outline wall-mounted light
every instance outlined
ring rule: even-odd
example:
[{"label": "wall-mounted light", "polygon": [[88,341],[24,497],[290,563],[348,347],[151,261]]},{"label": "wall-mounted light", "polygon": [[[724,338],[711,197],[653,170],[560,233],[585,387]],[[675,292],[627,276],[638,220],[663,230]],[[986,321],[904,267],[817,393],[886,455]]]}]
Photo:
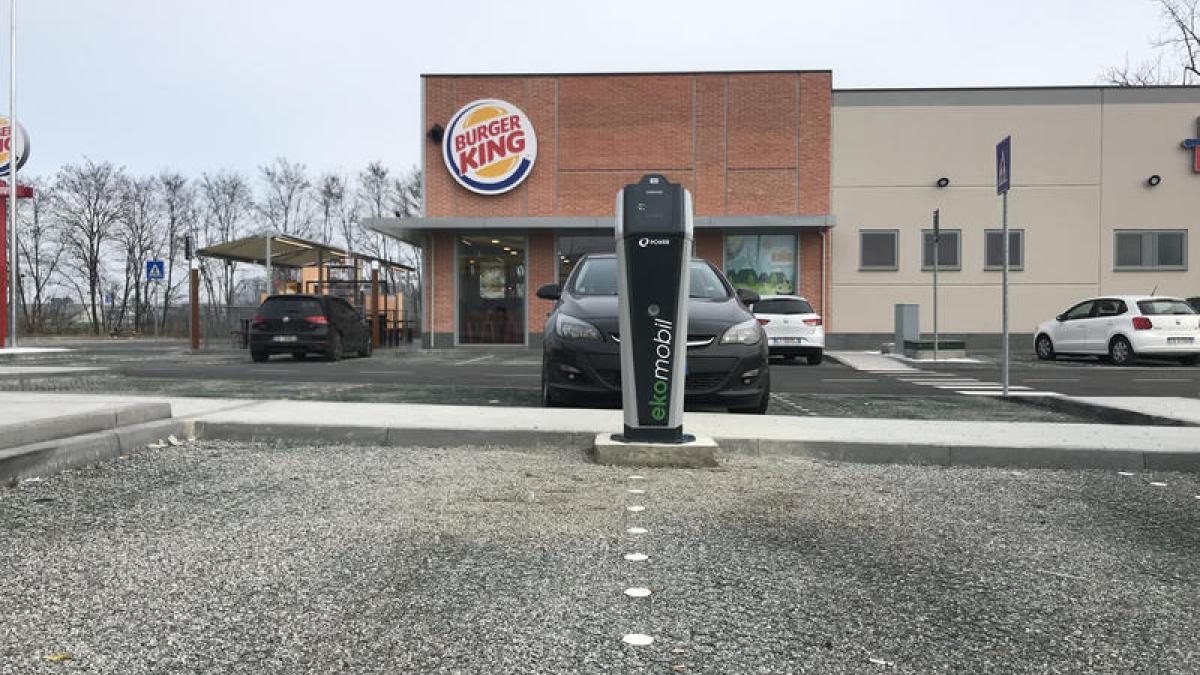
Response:
[{"label": "wall-mounted light", "polygon": [[947,177],[940,177],[936,182],[937,187],[942,188],[947,187],[950,183],[950,179]]},{"label": "wall-mounted light", "polygon": [[1160,184],[1162,179],[1160,175],[1154,174],[1149,177],[1146,182],[1148,186],[1154,187]]},{"label": "wall-mounted light", "polygon": [[438,143],[442,142],[444,135],[444,128],[439,124],[434,124],[430,129],[427,135],[433,142]]}]

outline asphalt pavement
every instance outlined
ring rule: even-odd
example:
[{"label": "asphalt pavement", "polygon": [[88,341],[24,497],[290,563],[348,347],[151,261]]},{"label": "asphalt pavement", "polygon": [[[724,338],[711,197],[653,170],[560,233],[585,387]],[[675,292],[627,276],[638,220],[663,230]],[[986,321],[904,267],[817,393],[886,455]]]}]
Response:
[{"label": "asphalt pavement", "polygon": [[579,452],[514,453],[474,448],[315,447],[204,442],[194,446],[145,451],[0,492],[0,673],[103,673],[422,672],[555,673],[1190,672],[1200,658],[1200,567],[1200,480],[1195,475],[848,465],[789,458],[736,458],[712,470],[623,470],[589,464]]}]

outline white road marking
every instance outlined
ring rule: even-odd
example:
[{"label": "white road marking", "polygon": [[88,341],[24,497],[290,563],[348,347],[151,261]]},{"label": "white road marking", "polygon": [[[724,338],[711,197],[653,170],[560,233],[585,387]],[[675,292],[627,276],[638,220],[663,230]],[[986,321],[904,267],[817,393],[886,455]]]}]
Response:
[{"label": "white road marking", "polygon": [[642,634],[626,634],[622,639],[625,643],[636,646],[646,646],[652,644],[654,640],[654,638],[648,635]]},{"label": "white road marking", "polygon": [[1022,382],[1078,382],[1082,380],[1079,378],[1023,378]]},{"label": "white road marking", "polygon": [[647,528],[636,527],[631,527],[626,530],[627,534],[647,534]]},{"label": "white road marking", "polygon": [[[1000,384],[983,383],[979,384],[966,384],[938,385],[934,388],[943,389],[989,390],[990,389],[1002,390],[1004,386]],[[1017,385],[1010,385],[1009,390],[1030,390],[1031,388],[1027,386]]]},{"label": "white road marking", "polygon": [[645,507],[640,505],[627,506],[627,510],[631,512],[640,512],[645,510]]},{"label": "white road marking", "polygon": [[1166,487],[1168,483],[1156,481],[1151,481],[1148,485],[1159,487]]},{"label": "white road marking", "polygon": [[1121,471],[1118,471],[1118,475],[1125,476],[1132,476],[1137,475],[1133,472]]},{"label": "white road marking", "polygon": [[640,480],[644,479],[644,476],[640,475],[633,475],[629,476],[630,481],[631,480]]},{"label": "white road marking", "polygon": [[646,490],[640,489],[628,489],[627,492],[631,494],[644,494]]},{"label": "white road marking", "polygon": [[624,555],[624,559],[627,561],[639,562],[648,560],[648,555],[641,553],[630,553]]},{"label": "white road marking", "polygon": [[646,597],[650,595],[652,591],[649,588],[635,587],[625,589],[624,594],[630,597]]},{"label": "white road marking", "polygon": [[[1056,392],[1034,390],[1024,391],[1013,391],[1010,386],[1009,397],[1032,396],[1060,397],[1063,395]],[[1002,389],[995,389],[958,390],[955,393],[963,395],[988,396],[1001,397],[1003,393]]]},{"label": "white road marking", "polygon": [[870,382],[876,382],[878,379],[870,378],[822,378],[820,382],[827,383],[847,383]]},{"label": "white road marking", "polygon": [[494,358],[494,355],[489,354],[473,358],[454,362],[450,365],[456,366],[460,366],[467,365],[480,362],[481,361],[489,360]]},{"label": "white road marking", "polygon": [[413,375],[415,371],[406,371],[404,370],[390,371],[370,370],[368,371],[361,371],[361,374],[372,375]]}]

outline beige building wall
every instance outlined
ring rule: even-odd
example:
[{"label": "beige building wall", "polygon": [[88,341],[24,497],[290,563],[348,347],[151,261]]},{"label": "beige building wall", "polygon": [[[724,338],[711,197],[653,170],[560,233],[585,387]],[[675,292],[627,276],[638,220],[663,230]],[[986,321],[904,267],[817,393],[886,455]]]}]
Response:
[{"label": "beige building wall", "polygon": [[[946,90],[835,91],[833,101],[832,194],[837,225],[833,230],[832,297],[838,333],[891,333],[894,303],[920,303],[923,332],[932,331],[932,272],[921,269],[921,230],[930,228],[932,210],[940,209],[942,230],[960,230],[961,270],[939,272],[940,326],[944,334],[997,333],[1001,325],[1001,272],[984,269],[985,230],[1001,228],[1001,199],[995,192],[995,144],[1007,134],[1013,137],[1013,181],[1009,199],[1009,228],[1024,230],[1024,269],[1010,274],[1010,331],[1024,334],[1076,301],[1100,293],[1149,292],[1157,283],[1160,293],[1200,296],[1200,238],[1191,232],[1200,210],[1200,174],[1193,173],[1191,152],[1181,148],[1182,139],[1196,137],[1196,120],[1200,112],[1200,87],[1127,90],[1097,88]],[[1113,231],[1118,228],[1188,228],[1189,269],[1182,272],[1113,272]],[[898,230],[898,269],[892,272],[860,270],[859,232],[871,229]],[[1163,176],[1156,189],[1145,184],[1151,173]],[[935,187],[941,176],[950,179],[948,188]]]}]

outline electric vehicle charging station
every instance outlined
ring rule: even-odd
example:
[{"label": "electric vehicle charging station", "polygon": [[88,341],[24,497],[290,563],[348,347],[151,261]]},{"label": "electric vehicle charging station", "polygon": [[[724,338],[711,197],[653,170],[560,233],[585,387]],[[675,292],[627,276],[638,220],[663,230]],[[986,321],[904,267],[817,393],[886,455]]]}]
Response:
[{"label": "electric vehicle charging station", "polygon": [[670,183],[664,176],[651,174],[619,191],[616,204],[616,245],[622,401],[624,413],[624,435],[619,442],[684,443],[695,440],[683,434],[682,422],[687,351],[689,268],[693,238],[692,196],[682,185]]}]

